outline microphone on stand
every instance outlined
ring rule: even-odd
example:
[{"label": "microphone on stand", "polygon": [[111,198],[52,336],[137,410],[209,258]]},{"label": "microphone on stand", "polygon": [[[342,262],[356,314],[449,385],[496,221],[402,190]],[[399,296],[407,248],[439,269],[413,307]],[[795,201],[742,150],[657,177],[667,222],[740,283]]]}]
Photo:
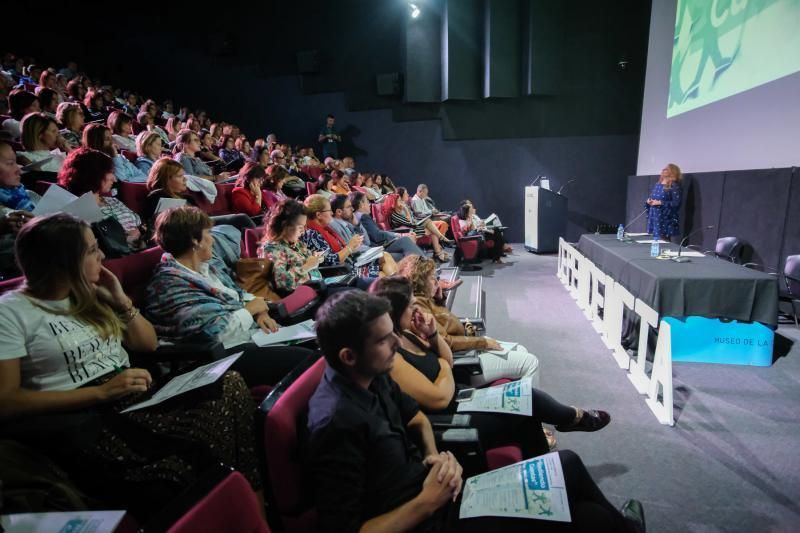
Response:
[{"label": "microphone on stand", "polygon": [[562,185],[558,191],[557,190],[557,194],[561,194],[562,190],[563,190],[569,186],[569,185],[575,181],[577,180],[575,179],[570,179],[566,184]]},{"label": "microphone on stand", "polygon": [[711,229],[715,227],[714,225],[708,225],[697,229],[689,233],[684,239],[680,241],[677,256],[671,259],[675,262],[682,263],[689,262],[690,258],[681,256],[682,249],[688,241],[690,237],[701,231]]},{"label": "microphone on stand", "polygon": [[542,175],[537,175],[537,176],[530,185],[531,186],[537,185],[535,184],[545,176]]},{"label": "microphone on stand", "polygon": [[645,214],[648,210],[646,207],[642,212],[635,216],[628,224],[624,226],[623,231],[623,240],[625,240],[625,233],[628,228],[635,222]]}]

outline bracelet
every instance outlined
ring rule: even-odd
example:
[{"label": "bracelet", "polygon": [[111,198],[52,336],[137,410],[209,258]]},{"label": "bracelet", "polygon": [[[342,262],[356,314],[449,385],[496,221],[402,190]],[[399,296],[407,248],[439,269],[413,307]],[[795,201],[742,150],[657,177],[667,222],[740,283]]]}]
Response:
[{"label": "bracelet", "polygon": [[117,313],[118,318],[125,324],[127,324],[134,320],[137,315],[139,315],[140,311],[139,309],[135,307],[131,304],[129,308],[121,313]]},{"label": "bracelet", "polygon": [[430,341],[438,336],[438,329],[436,329],[430,336],[426,337],[426,341]]}]

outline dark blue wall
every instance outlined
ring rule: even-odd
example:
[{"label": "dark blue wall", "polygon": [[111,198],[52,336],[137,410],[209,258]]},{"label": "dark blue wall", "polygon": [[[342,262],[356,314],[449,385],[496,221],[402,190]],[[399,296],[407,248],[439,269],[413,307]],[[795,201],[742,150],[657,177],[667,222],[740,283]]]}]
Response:
[{"label": "dark blue wall", "polygon": [[538,174],[550,176],[556,188],[570,179],[577,179],[566,192],[571,202],[567,237],[574,240],[582,232],[593,231],[598,223],[618,223],[623,220],[626,190],[626,177],[635,168],[637,139],[634,135],[582,137],[564,137],[470,140],[443,140],[440,121],[393,122],[390,110],[347,112],[342,93],[303,95],[296,77],[282,77],[261,81],[252,88],[264,94],[280,94],[282,99],[273,106],[264,98],[258,119],[289,142],[302,144],[314,139],[326,113],[335,113],[339,126],[354,143],[344,151],[356,154],[357,166],[369,170],[389,172],[399,184],[415,187],[418,182],[428,182],[435,201],[446,208],[451,208],[467,196],[477,203],[480,213],[486,216],[495,211],[510,228],[509,238],[517,243],[523,241],[523,188]]}]

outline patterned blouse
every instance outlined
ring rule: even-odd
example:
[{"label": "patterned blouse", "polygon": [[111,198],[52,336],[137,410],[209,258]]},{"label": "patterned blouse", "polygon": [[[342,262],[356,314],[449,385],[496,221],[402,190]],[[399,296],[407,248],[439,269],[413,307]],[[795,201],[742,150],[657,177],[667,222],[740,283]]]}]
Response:
[{"label": "patterned blouse", "polygon": [[[322,265],[327,266],[342,266],[338,253],[332,251],[330,246],[321,233],[313,229],[306,229],[305,233],[301,236],[301,240],[312,252],[321,251],[325,253]],[[350,267],[353,274],[363,277],[377,277],[381,268],[377,260],[369,264],[361,267],[356,267],[352,260],[348,257],[345,263]]]},{"label": "patterned blouse", "polygon": [[299,285],[311,279],[311,273],[303,273],[303,265],[312,254],[303,242],[292,244],[281,241],[266,242],[259,250],[259,256],[272,262],[272,272],[274,288],[279,292],[287,292],[292,291]]},{"label": "patterned blouse", "polygon": [[81,139],[80,135],[67,128],[64,128],[59,131],[60,134],[72,150],[81,146]]},{"label": "patterned blouse", "polygon": [[122,202],[116,198],[108,197],[104,197],[100,209],[104,217],[112,217],[116,219],[126,232],[136,229],[142,224],[141,218],[136,213],[132,211]]}]

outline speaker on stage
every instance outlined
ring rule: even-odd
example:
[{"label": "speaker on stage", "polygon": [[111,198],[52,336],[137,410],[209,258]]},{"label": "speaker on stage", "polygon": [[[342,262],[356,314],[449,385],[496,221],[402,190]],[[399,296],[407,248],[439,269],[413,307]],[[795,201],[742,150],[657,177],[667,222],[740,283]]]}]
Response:
[{"label": "speaker on stage", "polygon": [[536,186],[526,186],[525,191],[525,248],[529,251],[537,253],[552,253],[558,250],[559,237],[565,235],[567,216],[567,200],[566,196],[553,192],[544,187]]}]

